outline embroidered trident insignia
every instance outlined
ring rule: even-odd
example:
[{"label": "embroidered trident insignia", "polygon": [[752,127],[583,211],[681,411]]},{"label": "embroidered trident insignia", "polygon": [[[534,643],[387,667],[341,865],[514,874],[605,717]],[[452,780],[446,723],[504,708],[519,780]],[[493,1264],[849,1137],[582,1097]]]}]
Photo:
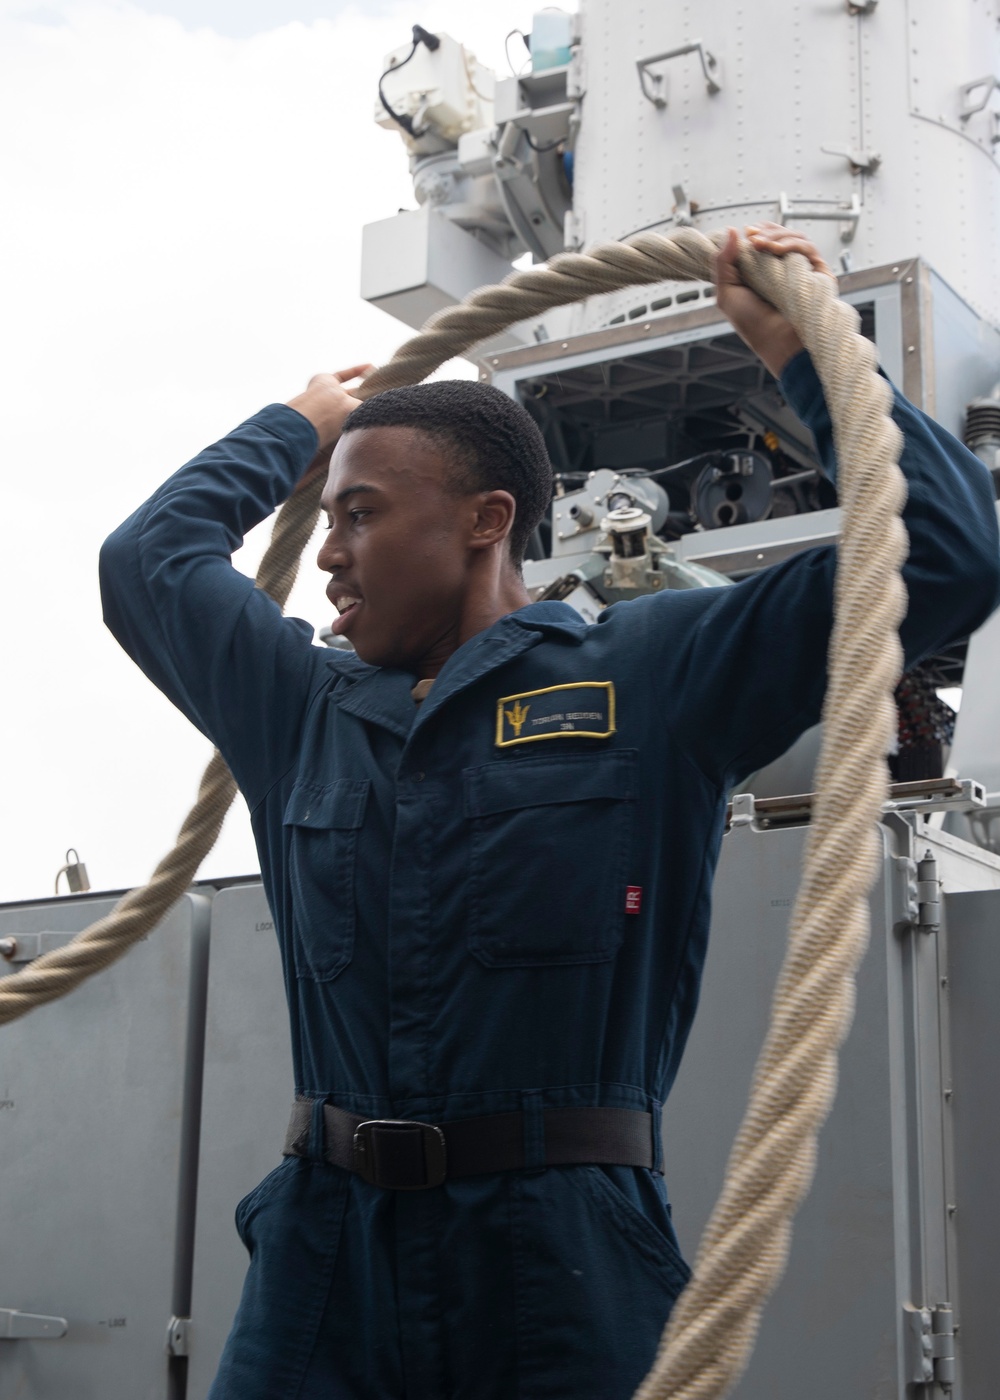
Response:
[{"label": "embroidered trident insignia", "polygon": [[505,715],[514,730],[514,737],[518,738],[528,713],[531,705],[521,706],[519,699],[515,703],[512,709],[505,710]]}]

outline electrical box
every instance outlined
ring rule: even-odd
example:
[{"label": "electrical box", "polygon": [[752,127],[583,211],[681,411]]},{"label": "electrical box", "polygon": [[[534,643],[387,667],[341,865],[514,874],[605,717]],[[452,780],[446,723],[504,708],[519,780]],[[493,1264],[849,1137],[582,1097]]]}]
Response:
[{"label": "electrical box", "polygon": [[[438,35],[439,45],[433,50],[419,42],[409,58],[412,45],[402,46],[386,56],[382,92],[393,110],[411,119],[418,136],[425,131],[455,145],[461,135],[476,128],[492,124],[494,75],[459,43],[443,33]],[[386,129],[398,131],[411,147],[414,140],[398,126],[378,100],[374,110],[375,122]]]},{"label": "electrical box", "polygon": [[[361,296],[415,329],[419,329],[431,315],[462,300],[472,288],[500,282],[511,273],[511,264],[473,235],[431,208],[426,207],[363,226],[362,240]],[[513,329],[488,342],[494,350],[525,343]]]}]

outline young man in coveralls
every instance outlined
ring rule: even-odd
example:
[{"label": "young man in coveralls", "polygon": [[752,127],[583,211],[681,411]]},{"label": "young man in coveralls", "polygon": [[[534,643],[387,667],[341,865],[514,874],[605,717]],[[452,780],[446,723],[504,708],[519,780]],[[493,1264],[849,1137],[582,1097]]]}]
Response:
[{"label": "young man in coveralls", "polygon": [[[359,407],[344,387],[352,372],[318,375],[292,404],[267,408],[181,469],[107,541],[102,563],[108,624],[145,671],[224,753],[248,802],[283,955],[298,1095],[281,1164],[237,1208],[237,1226],[251,1256],[242,1302],[211,1395],[219,1400],[627,1400],[651,1364],[662,1327],[689,1274],[676,1244],[661,1169],[660,1115],[695,1011],[727,792],[819,719],[836,563],[833,549],[810,549],[731,588],[662,593],[614,606],[591,626],[564,603],[529,603],[519,571],[525,543],[550,498],[550,467],[528,414],[491,388],[467,383],[388,392]],[[906,441],[909,612],[901,630],[908,663],[978,628],[997,602],[1000,573],[992,481],[976,457],[896,394],[894,413]],[[314,470],[327,470],[323,503],[330,525],[318,559],[354,654],[321,648],[229,563],[232,550]],[[788,323],[739,282],[735,234],[719,258],[718,302],[814,434],[826,469],[835,473],[829,418],[814,368]],[[759,247],[821,259],[803,237],[771,226],[751,236]]]}]

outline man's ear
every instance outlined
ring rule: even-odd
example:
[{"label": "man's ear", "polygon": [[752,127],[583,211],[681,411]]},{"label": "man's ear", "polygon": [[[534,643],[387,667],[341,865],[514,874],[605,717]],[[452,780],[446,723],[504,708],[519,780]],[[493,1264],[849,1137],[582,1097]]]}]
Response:
[{"label": "man's ear", "polygon": [[482,550],[504,542],[510,533],[516,513],[516,503],[512,493],[498,489],[480,494],[478,501],[472,535],[469,541],[470,548]]}]

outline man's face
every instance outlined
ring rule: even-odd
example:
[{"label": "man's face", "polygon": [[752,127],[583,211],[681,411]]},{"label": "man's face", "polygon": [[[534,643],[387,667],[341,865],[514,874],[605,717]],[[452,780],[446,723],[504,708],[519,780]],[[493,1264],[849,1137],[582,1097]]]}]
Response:
[{"label": "man's face", "polygon": [[456,645],[467,578],[469,541],[476,518],[477,496],[458,495],[447,489],[447,461],[433,439],[418,430],[400,427],[373,427],[345,433],[335,449],[321,503],[330,527],[318,556],[318,566],[332,576],[326,593],[337,609],[332,630],[349,638],[360,658],[369,664],[417,670],[421,661],[439,651],[449,655]]}]

